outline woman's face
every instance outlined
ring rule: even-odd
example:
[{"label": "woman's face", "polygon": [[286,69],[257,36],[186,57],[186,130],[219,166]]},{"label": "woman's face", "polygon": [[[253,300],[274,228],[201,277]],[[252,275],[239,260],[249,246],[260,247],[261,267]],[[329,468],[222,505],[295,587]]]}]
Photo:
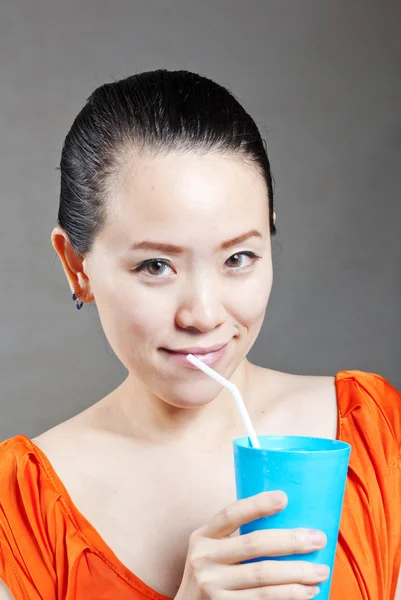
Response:
[{"label": "woman's face", "polygon": [[247,355],[261,328],[272,285],[272,267],[267,192],[263,177],[254,168],[237,157],[209,152],[204,154],[170,154],[155,158],[132,159],[120,173],[119,181],[112,184],[107,203],[108,213],[106,226],[97,237],[91,252],[84,261],[84,266],[106,336],[116,354],[131,374],[135,375],[157,397],[176,407],[201,406],[211,401],[222,388],[186,361],[185,355],[196,348],[205,349],[224,346],[222,350],[204,357],[205,362],[228,379]]}]

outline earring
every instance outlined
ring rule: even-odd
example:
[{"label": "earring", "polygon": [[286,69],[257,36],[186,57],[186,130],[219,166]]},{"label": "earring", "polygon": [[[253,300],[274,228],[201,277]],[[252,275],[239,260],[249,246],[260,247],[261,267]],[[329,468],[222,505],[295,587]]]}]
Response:
[{"label": "earring", "polygon": [[79,300],[79,298],[73,292],[72,296],[72,300],[75,301],[76,301],[76,307],[79,311],[82,308],[83,304],[83,302]]}]

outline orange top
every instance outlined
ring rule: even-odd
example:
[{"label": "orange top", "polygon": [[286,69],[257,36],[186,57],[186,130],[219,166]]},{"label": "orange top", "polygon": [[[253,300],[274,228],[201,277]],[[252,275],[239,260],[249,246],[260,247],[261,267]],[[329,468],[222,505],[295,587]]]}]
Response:
[{"label": "orange top", "polygon": [[[76,508],[45,455],[23,434],[0,443],[0,577],[10,589],[16,600],[167,600],[165,596],[154,591],[122,564],[93,527]],[[401,396],[383,377],[357,371],[341,371],[336,377],[339,418],[337,438],[349,442],[352,447],[330,600],[393,600],[401,558]]]}]

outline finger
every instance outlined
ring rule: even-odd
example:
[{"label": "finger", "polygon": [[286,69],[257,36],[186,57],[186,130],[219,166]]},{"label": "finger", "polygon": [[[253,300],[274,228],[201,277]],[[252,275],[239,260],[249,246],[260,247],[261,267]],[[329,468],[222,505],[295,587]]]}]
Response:
[{"label": "finger", "polygon": [[265,586],[274,586],[294,583],[312,586],[327,580],[330,574],[330,570],[328,566],[324,565],[318,565],[305,561],[285,561],[285,562],[270,560],[266,560],[253,563],[241,565],[224,567],[223,569],[216,569],[215,574],[218,579],[216,582],[221,588],[228,590],[236,590],[258,588]]},{"label": "finger", "polygon": [[[217,543],[210,544],[209,550],[209,559],[214,562],[228,565],[235,564],[254,558],[285,556],[295,554],[304,554],[313,552],[324,547],[327,543],[327,539],[324,533],[302,528],[279,530],[280,529],[263,530],[258,530],[251,533],[229,538],[222,539]],[[316,533],[320,534],[321,542],[317,542],[315,536]]]},{"label": "finger", "polygon": [[262,517],[266,516],[270,516],[282,510],[287,505],[287,497],[284,492],[278,491],[272,492],[264,492],[242,500],[237,501],[229,505],[217,514],[204,526],[200,530],[206,537],[220,538],[228,536],[235,532],[240,526]]},{"label": "finger", "polygon": [[253,596],[249,589],[239,590],[225,590],[219,593],[219,600],[251,600],[251,598],[267,600],[305,600],[313,598],[319,594],[320,590],[317,586],[305,586],[297,584],[292,584],[290,585],[274,586],[262,587],[257,590],[257,595]]}]

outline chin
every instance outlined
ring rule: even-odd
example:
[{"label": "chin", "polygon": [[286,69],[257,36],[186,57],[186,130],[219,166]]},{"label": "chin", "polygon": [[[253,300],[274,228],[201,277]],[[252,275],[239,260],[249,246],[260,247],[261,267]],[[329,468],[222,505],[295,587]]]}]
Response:
[{"label": "chin", "polygon": [[203,379],[198,382],[185,382],[175,385],[168,390],[161,390],[157,395],[165,402],[177,408],[200,408],[209,404],[219,395],[224,388],[213,380],[207,381]]}]

